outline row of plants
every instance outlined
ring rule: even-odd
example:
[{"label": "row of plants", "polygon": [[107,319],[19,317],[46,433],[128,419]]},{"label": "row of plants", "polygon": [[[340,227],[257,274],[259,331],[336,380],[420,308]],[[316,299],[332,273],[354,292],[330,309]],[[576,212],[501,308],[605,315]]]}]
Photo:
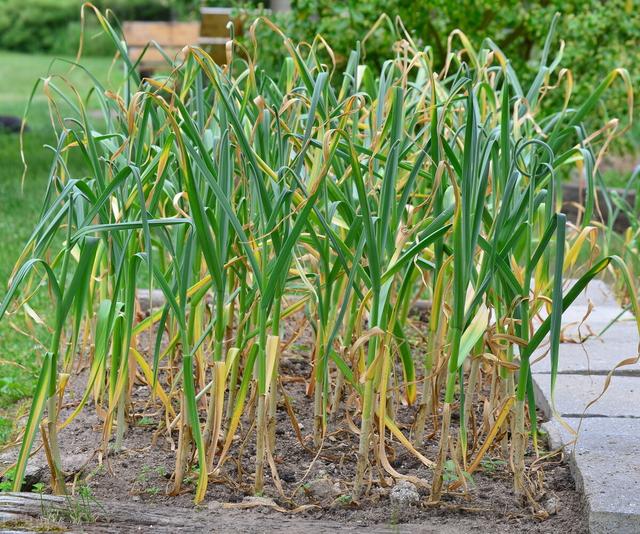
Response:
[{"label": "row of plants", "polygon": [[[134,380],[142,376],[165,413],[164,432],[178,434],[172,493],[180,493],[189,469],[197,467],[196,503],[204,499],[208,482],[236,452],[240,421],[248,421],[256,447],[254,492],[264,492],[266,470],[275,478],[276,416],[282,396],[279,368],[288,325],[303,313],[315,334],[307,392],[313,399],[313,447],[320,450],[332,415],[359,436],[352,496],[360,498],[375,468],[430,488],[431,500],[438,501],[444,488],[444,466],[453,464],[459,486],[499,441],[510,456],[516,493],[529,496],[524,455],[538,435],[529,361],[534,351],[548,342],[554,384],[558,362],[561,316],[593,276],[616,267],[638,313],[633,280],[618,256],[579,258],[590,240],[598,155],[631,119],[629,115],[590,132],[583,126],[612,85],[623,85],[632,106],[631,80],[624,69],[611,70],[587,99],[574,101],[572,85],[552,46],[555,19],[540,56],[537,76],[525,85],[499,45],[486,38],[477,49],[462,32],[454,32],[443,69],[435,70],[433,57],[406,34],[378,71],[363,63],[361,46],[351,52],[343,69],[331,68],[320,57],[332,51],[324,38],[297,45],[269,20],[257,20],[249,34],[264,24],[281,40],[283,57],[277,78],[266,74],[252,50],[229,49],[230,67],[215,64],[205,51],[192,46],[167,75],[141,79],[115,27],[96,9],[96,18],[118,51],[126,82],[116,93],[96,81],[89,95],[70,94],[63,78],[46,80],[58,136],[41,217],[25,248],[0,307],[0,317],[35,311],[25,307],[36,292],[48,291],[56,309],[16,469],[14,489],[19,489],[38,429],[49,455],[54,491],[65,492],[58,433],[91,402],[102,418],[104,455],[120,451],[130,418]],[[582,226],[574,228],[558,210],[562,176],[574,168],[585,178],[588,194]],[[410,348],[410,308],[417,299],[431,300],[431,312],[421,358]],[[60,418],[62,402],[79,358],[91,361],[85,392],[70,417]],[[386,443],[398,442],[432,472],[427,481],[399,471],[388,461]],[[161,289],[166,302],[145,318],[138,313],[138,288]],[[439,454],[429,459],[422,452],[427,431],[439,435]],[[491,391],[482,418],[471,417],[470,411],[487,384]],[[399,406],[410,405],[414,422],[408,426],[395,418]],[[555,90],[564,95],[561,107],[550,109],[544,102]],[[84,161],[84,172],[70,172],[67,161],[73,154]],[[99,119],[86,111],[95,104],[103,111]],[[144,335],[154,340],[148,353],[142,349]],[[469,435],[484,445],[469,449]]]}]

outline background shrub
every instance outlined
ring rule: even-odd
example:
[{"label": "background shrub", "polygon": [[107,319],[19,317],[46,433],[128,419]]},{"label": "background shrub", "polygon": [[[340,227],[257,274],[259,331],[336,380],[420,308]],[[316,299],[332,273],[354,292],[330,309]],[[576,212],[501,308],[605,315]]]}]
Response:
[{"label": "background shrub", "polygon": [[70,20],[77,19],[79,14],[78,3],[74,0],[1,0],[0,5],[0,47],[7,49],[28,52],[45,51],[52,50],[56,45],[57,40],[64,36],[60,32],[68,25]]},{"label": "background shrub", "polygon": [[[490,35],[510,59],[525,82],[530,82],[538,71],[538,58],[554,14],[559,11],[562,15],[556,34],[553,50],[558,50],[561,38],[566,43],[561,65],[572,70],[575,83],[576,102],[584,101],[605,74],[616,67],[624,67],[629,71],[636,87],[640,86],[640,52],[637,44],[640,40],[640,11],[628,0],[537,0],[524,2],[513,0],[460,0],[454,3],[447,0],[377,0],[336,2],[332,0],[292,0],[292,13],[273,16],[294,41],[311,40],[315,34],[320,33],[332,46],[338,63],[345,63],[356,42],[363,39],[382,13],[387,13],[394,22],[398,16],[418,44],[432,47],[436,66],[442,66],[446,58],[447,38],[452,30],[459,28],[468,36],[475,47],[479,48],[484,38]],[[365,62],[378,68],[401,33],[393,23],[385,22],[364,42]],[[260,64],[265,70],[278,69],[281,64],[277,58],[282,52],[281,39],[270,36],[265,28],[260,44]],[[618,87],[608,92],[601,106],[598,121],[614,116],[625,117],[627,111],[626,97]],[[558,105],[561,94],[549,100],[550,105]],[[640,139],[637,131],[633,138]]]},{"label": "background shrub", "polygon": [[[399,16],[411,34],[423,44],[432,46],[437,64],[445,61],[448,34],[455,28],[460,28],[477,46],[489,33],[518,69],[526,67],[532,76],[538,68],[530,62],[536,57],[548,31],[553,16],[557,12],[563,14],[556,35],[567,42],[563,60],[584,80],[592,81],[601,79],[601,74],[614,66],[622,66],[634,70],[639,56],[637,44],[640,40],[640,12],[627,0],[541,0],[524,2],[513,0],[462,0],[455,2],[444,0],[382,0],[335,2],[328,0],[292,0],[293,11],[287,22],[287,29],[302,37],[320,33],[335,47],[340,58],[344,58],[356,40],[361,40],[382,13],[386,13],[392,18]],[[366,44],[367,61],[379,65],[395,38],[388,25],[383,25]]]},{"label": "background shrub", "polygon": [[[0,0],[0,48],[24,52],[49,52],[65,55],[74,55],[77,51],[80,35],[80,10],[84,0]],[[173,18],[183,17],[194,12],[193,8],[184,9],[187,3],[175,3],[168,0],[98,0],[93,2],[100,10],[111,9],[120,20],[169,20]],[[87,37],[85,53],[89,55],[111,55],[114,47],[100,30],[94,17],[90,16],[87,19]]]},{"label": "background shrub", "polygon": [[[514,0],[462,0],[455,2],[444,0],[370,0],[364,1],[292,0],[292,11],[271,16],[294,41],[310,41],[319,33],[332,45],[339,68],[343,66],[356,41],[362,41],[382,13],[389,14],[390,20],[380,25],[364,44],[365,61],[376,69],[388,55],[395,41],[403,35],[395,21],[398,16],[419,45],[431,47],[437,68],[445,62],[448,36],[453,29],[460,28],[477,47],[489,33],[510,59],[525,82],[531,81],[537,71],[536,61],[554,14],[559,11],[562,15],[556,35],[561,36],[566,45],[561,66],[569,66],[574,76],[577,101],[584,100],[603,76],[614,67],[628,68],[635,86],[640,86],[639,52],[637,44],[640,40],[640,12],[630,0],[536,0],[523,2]],[[0,0],[0,48],[28,52],[49,52],[71,56],[76,52],[80,35],[79,13],[82,0]],[[114,11],[120,20],[161,20],[197,18],[200,4],[256,8],[260,13],[260,2],[233,0],[95,0],[97,7]],[[283,50],[281,39],[263,27],[258,33],[260,40],[259,65],[273,76],[280,70]],[[99,30],[93,18],[89,16],[85,55],[111,55],[113,48]],[[601,107],[597,121],[626,114],[625,96],[618,88],[608,93]],[[549,100],[550,105],[557,105],[561,96]],[[558,36],[553,49],[560,46]],[[640,139],[639,130],[633,138]]]}]

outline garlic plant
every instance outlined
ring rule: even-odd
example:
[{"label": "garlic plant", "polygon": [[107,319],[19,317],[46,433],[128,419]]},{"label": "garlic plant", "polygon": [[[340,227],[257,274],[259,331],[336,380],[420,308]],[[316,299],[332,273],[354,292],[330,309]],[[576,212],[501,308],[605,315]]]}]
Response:
[{"label": "garlic plant", "polygon": [[[314,324],[315,339],[308,388],[314,410],[313,445],[321,448],[328,424],[339,424],[344,396],[353,392],[360,402],[343,406],[360,426],[353,497],[361,496],[374,461],[391,476],[430,486],[432,501],[441,498],[444,463],[453,459],[462,484],[497,438],[510,448],[516,491],[527,494],[524,457],[530,435],[536,436],[535,404],[530,381],[529,355],[548,338],[554,373],[557,368],[561,316],[587,282],[612,263],[626,270],[615,256],[586,266],[576,263],[585,241],[558,210],[562,179],[574,167],[584,173],[592,199],[597,155],[619,123],[590,134],[581,125],[617,78],[631,90],[626,71],[612,71],[587,102],[572,102],[570,72],[558,69],[561,53],[554,57],[548,37],[534,82],[525,88],[501,50],[489,39],[476,51],[461,32],[452,33],[445,69],[435,72],[429,47],[421,50],[407,34],[378,73],[364,65],[357,45],[342,74],[320,61],[327,44],[319,37],[309,45],[291,43],[284,35],[282,71],[275,79],[262,72],[252,53],[228,47],[228,66],[215,64],[202,48],[188,47],[168,65],[167,73],[140,80],[115,23],[94,11],[105,31],[112,37],[127,82],[115,92],[96,83],[92,95],[70,95],[50,81],[48,93],[57,121],[58,138],[42,215],[25,249],[0,308],[0,316],[15,313],[41,283],[48,287],[57,310],[20,453],[14,489],[19,489],[43,412],[42,437],[51,453],[55,491],[65,491],[57,435],[69,421],[60,419],[60,406],[76,358],[91,357],[87,389],[72,418],[92,399],[104,415],[104,454],[119,450],[127,428],[134,374],[137,369],[165,410],[165,431],[179,434],[172,491],[180,491],[193,456],[200,470],[194,501],[203,501],[209,480],[234,453],[234,438],[242,417],[255,413],[255,492],[263,492],[266,467],[279,446],[275,431],[283,325],[304,309]],[[430,481],[396,471],[386,458],[385,443],[392,438],[434,470]],[[419,298],[432,302],[424,361],[411,352],[409,308]],[[166,303],[143,318],[137,312],[136,290],[161,289]],[[483,383],[492,385],[484,419],[471,428],[470,411]],[[412,405],[416,420],[409,433],[393,417],[398,403]],[[426,427],[440,434],[440,453],[433,459],[422,454]],[[562,109],[546,109],[545,96],[554,89],[566,93]],[[72,155],[83,160],[85,173],[70,174],[66,163]],[[145,354],[137,341],[145,331],[155,339],[153,350]],[[473,457],[468,448],[469,434],[484,442]],[[163,381],[158,370],[168,362],[180,363]],[[563,296],[565,274],[578,279]],[[450,429],[454,410],[461,424],[457,435]],[[90,106],[102,110],[100,118],[88,112]]]}]

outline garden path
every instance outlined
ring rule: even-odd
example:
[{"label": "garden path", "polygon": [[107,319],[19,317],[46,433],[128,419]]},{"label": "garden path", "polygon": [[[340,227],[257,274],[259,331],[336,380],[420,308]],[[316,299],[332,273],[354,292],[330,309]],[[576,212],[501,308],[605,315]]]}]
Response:
[{"label": "garden path", "polygon": [[[531,365],[538,405],[550,421],[541,426],[549,435],[552,448],[564,447],[578,488],[585,496],[591,534],[619,533],[623,534],[640,532],[640,456],[637,452],[637,442],[640,435],[640,366],[637,361],[639,339],[638,330],[631,314],[623,311],[615,300],[610,289],[603,282],[593,281],[570,309],[563,316],[563,340],[560,351],[554,398],[550,394],[551,385],[550,362],[548,355]],[[616,368],[623,360],[628,360],[626,365]],[[619,315],[618,321],[603,331]],[[583,343],[576,343],[586,336],[590,337]],[[545,351],[539,351],[534,358],[542,356]],[[591,403],[606,389],[597,402]]]}]

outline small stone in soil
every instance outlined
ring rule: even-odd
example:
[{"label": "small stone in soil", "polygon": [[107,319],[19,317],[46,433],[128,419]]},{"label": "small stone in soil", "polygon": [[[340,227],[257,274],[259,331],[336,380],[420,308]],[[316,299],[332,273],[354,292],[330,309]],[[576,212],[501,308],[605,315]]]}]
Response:
[{"label": "small stone in soil", "polygon": [[341,493],[340,487],[330,479],[326,477],[323,477],[309,482],[306,489],[315,499],[322,500],[332,499]]},{"label": "small stone in soil", "polygon": [[245,496],[242,502],[249,503],[258,507],[263,506],[272,507],[276,504],[274,500],[270,498],[266,497],[258,496]]},{"label": "small stone in soil", "polygon": [[402,479],[401,481],[397,482],[390,492],[389,496],[391,503],[397,506],[404,506],[416,504],[420,501],[420,496],[416,487],[413,483]]},{"label": "small stone in soil", "polygon": [[207,509],[212,510],[216,510],[222,508],[223,505],[224,504],[218,501],[211,501],[206,504]]},{"label": "small stone in soil", "polygon": [[544,501],[543,506],[545,510],[549,515],[553,515],[557,514],[559,507],[559,503],[557,498],[555,495],[551,495]]}]

